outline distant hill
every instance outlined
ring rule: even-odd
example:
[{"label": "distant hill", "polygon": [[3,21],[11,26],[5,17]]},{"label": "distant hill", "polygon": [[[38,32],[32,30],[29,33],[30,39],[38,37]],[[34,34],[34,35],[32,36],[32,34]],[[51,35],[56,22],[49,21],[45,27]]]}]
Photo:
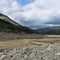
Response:
[{"label": "distant hill", "polygon": [[36,31],[32,30],[31,29],[24,26],[22,26],[11,19],[7,16],[3,14],[0,13],[0,32],[7,32],[20,33],[31,33],[29,34],[34,33],[38,33]]},{"label": "distant hill", "polygon": [[36,31],[42,34],[58,34],[56,35],[60,34],[60,26],[54,26],[52,27],[48,27],[41,29],[39,29]]}]

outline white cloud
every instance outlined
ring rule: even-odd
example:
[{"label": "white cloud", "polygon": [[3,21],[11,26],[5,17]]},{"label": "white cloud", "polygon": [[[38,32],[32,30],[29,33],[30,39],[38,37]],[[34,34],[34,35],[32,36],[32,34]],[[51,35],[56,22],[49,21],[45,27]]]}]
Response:
[{"label": "white cloud", "polygon": [[[51,23],[51,22],[54,22],[57,23],[60,22],[60,18],[59,18],[60,17],[60,0],[35,0],[35,1],[29,4],[26,5],[25,6],[20,6],[20,4],[17,3],[17,0],[5,0],[3,1],[3,0],[0,0],[0,12],[1,12],[11,17],[12,19],[14,19],[15,21],[17,21],[17,22],[21,22],[21,24],[23,24],[23,25],[40,25],[41,24],[49,23],[50,22],[50,24],[54,24],[54,23]],[[57,19],[54,19],[54,18],[57,18]],[[55,21],[58,21],[58,22]],[[30,23],[28,24],[28,23]],[[57,20],[58,19],[58,20]]]}]

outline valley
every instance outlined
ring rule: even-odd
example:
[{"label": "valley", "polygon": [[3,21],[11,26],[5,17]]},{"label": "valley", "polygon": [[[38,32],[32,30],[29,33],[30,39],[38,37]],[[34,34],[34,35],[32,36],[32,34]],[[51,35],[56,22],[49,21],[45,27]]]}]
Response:
[{"label": "valley", "polygon": [[39,30],[41,29],[37,30],[33,30],[28,27],[24,26],[23,26],[20,24],[14,21],[7,16],[3,14],[0,13],[0,60],[60,60],[60,27],[50,27],[46,28]]}]

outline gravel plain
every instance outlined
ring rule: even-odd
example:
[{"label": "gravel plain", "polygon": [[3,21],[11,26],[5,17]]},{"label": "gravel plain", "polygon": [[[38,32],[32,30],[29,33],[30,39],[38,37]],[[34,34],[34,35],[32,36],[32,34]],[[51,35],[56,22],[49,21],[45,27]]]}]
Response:
[{"label": "gravel plain", "polygon": [[[17,34],[13,34],[7,33],[8,34],[2,33],[0,33],[0,40],[1,38],[0,43],[0,60],[60,60],[60,35],[55,36],[57,35],[47,35],[42,37],[42,35],[24,35],[26,36]],[[24,36],[23,38],[22,36],[23,36]]]},{"label": "gravel plain", "polygon": [[60,44],[56,44],[58,43],[54,44],[55,45],[52,44],[48,45],[50,44],[45,44],[44,46],[44,44],[40,46],[31,47],[17,48],[10,49],[6,49],[2,51],[0,51],[0,60],[60,60]]}]

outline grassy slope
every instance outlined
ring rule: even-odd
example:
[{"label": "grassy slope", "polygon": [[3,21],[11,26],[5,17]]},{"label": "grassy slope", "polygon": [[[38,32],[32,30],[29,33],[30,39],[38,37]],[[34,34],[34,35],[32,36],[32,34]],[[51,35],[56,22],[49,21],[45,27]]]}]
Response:
[{"label": "grassy slope", "polygon": [[22,26],[11,19],[7,16],[3,14],[0,13],[0,31],[5,31],[5,32],[9,31],[9,32],[22,33],[22,32],[25,33],[37,33],[37,32],[26,27]]}]

